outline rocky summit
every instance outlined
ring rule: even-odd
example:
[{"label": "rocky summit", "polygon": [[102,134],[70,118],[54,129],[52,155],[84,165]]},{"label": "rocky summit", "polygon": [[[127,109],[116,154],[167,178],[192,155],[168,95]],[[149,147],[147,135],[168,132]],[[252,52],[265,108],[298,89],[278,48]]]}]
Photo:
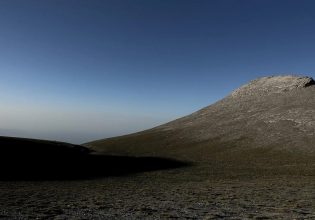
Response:
[{"label": "rocky summit", "polygon": [[151,129],[129,135],[101,140],[85,144],[94,150],[111,154],[163,156],[195,161],[224,161],[239,158],[246,158],[246,155],[255,160],[263,157],[267,160],[277,157],[277,161],[285,160],[290,157],[285,155],[315,155],[315,91],[314,80],[310,77],[287,75],[266,77],[254,80],[232,92],[230,95],[215,103],[189,115]]},{"label": "rocky summit", "polygon": [[231,95],[236,98],[243,96],[256,95],[260,96],[261,95],[266,95],[272,93],[281,93],[287,91],[293,90],[299,88],[304,88],[314,84],[314,80],[310,77],[302,77],[290,75],[286,75],[288,76],[279,76],[263,77],[259,79],[251,81],[251,82],[235,90]]}]

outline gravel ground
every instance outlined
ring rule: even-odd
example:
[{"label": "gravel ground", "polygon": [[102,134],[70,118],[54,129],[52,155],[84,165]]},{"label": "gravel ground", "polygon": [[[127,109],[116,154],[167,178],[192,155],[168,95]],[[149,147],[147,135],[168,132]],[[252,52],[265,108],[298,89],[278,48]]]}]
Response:
[{"label": "gravel ground", "polygon": [[192,168],[182,168],[173,170],[149,172],[121,177],[110,177],[99,179],[74,181],[0,182],[0,218],[5,219],[169,219],[173,218],[184,219],[285,219],[315,219],[315,178],[310,176],[258,176],[254,177],[249,175],[236,176],[224,175],[202,175]]}]

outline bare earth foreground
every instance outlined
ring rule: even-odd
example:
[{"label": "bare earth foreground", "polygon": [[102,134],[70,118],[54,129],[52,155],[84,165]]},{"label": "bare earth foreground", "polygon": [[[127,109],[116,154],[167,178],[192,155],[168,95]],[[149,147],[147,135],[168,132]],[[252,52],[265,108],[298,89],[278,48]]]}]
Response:
[{"label": "bare earth foreground", "polygon": [[0,182],[0,217],[4,219],[89,219],[167,219],[171,218],[188,219],[216,219],[220,218],[229,219],[315,219],[315,177],[285,175],[277,176],[226,176],[222,174],[215,175],[205,178],[205,175],[192,175],[193,168],[180,168],[175,170],[149,172],[128,176],[76,181],[52,181]]},{"label": "bare earth foreground", "polygon": [[[133,134],[95,141],[78,146],[63,143],[4,138],[0,139],[0,217],[4,219],[166,219],[174,218],[191,219],[315,219],[315,82],[311,77],[287,76],[263,77],[241,87],[223,99],[190,115],[151,129]],[[17,165],[16,169],[10,168]]]}]

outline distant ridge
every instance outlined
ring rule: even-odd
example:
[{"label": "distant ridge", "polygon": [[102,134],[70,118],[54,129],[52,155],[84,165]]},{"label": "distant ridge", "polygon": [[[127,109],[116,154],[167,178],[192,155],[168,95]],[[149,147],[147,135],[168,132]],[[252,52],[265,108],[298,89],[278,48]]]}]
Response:
[{"label": "distant ridge", "polygon": [[248,163],[248,160],[255,160],[264,163],[291,163],[302,160],[301,158],[315,156],[315,90],[314,81],[311,77],[288,75],[265,77],[254,80],[243,86],[233,91],[230,95],[215,103],[189,115],[154,128],[133,134],[100,140],[84,144],[89,148],[97,151],[112,154],[140,156],[161,156],[200,162],[222,162],[231,161]]}]

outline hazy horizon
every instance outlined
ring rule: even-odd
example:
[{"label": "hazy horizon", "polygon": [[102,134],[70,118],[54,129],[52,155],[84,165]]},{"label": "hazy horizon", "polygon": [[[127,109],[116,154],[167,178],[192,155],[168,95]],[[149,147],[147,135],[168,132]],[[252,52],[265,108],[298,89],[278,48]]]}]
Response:
[{"label": "hazy horizon", "polygon": [[315,20],[314,8],[315,2],[309,1],[278,0],[252,1],[248,0],[236,1],[229,0],[201,1],[172,0],[168,1],[123,0],[103,1],[23,0],[5,0],[0,2],[0,74],[1,78],[0,83],[0,135],[48,139],[78,143],[135,132],[161,124],[193,112],[222,98],[244,83],[262,76],[291,73],[314,76],[315,45],[313,41],[315,34],[313,27]]}]

